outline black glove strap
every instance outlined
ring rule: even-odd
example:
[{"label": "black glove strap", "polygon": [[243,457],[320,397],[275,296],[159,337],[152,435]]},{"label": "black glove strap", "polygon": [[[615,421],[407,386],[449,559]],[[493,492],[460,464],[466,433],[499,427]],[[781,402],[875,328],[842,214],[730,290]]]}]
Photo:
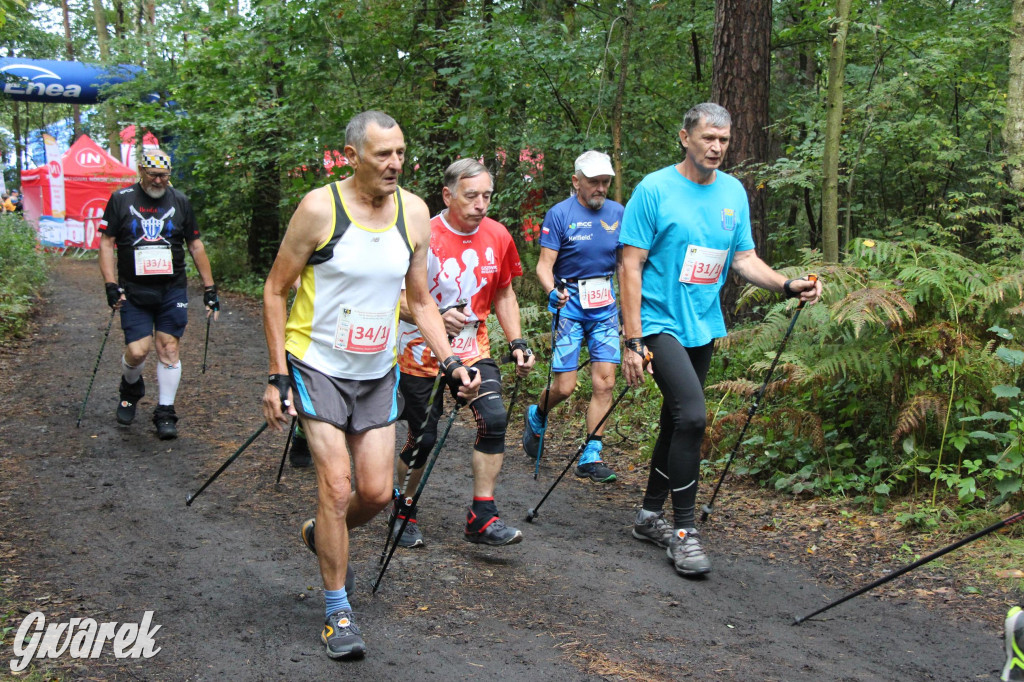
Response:
[{"label": "black glove strap", "polygon": [[108,305],[113,308],[118,302],[123,292],[123,290],[117,283],[105,283],[105,288]]},{"label": "black glove strap", "polygon": [[643,358],[645,357],[645,350],[644,352],[645,345],[642,338],[638,337],[634,337],[626,340],[625,344],[626,348],[638,354]]},{"label": "black glove strap", "polygon": [[290,407],[291,403],[288,399],[288,392],[291,385],[290,376],[287,374],[270,374],[268,378],[268,383],[278,389],[280,396],[281,404],[283,409]]},{"label": "black glove strap", "polygon": [[784,283],[783,287],[785,296],[787,299],[792,298],[799,296],[799,293],[795,291],[791,288],[791,283],[795,280],[791,279],[787,279]]},{"label": "black glove strap", "polygon": [[525,339],[521,338],[517,338],[509,342],[509,346],[510,354],[517,350],[523,351],[524,360],[532,354]]},{"label": "black glove strap", "polygon": [[219,299],[216,285],[212,285],[204,288],[204,305],[205,305],[215,312],[219,310]]}]

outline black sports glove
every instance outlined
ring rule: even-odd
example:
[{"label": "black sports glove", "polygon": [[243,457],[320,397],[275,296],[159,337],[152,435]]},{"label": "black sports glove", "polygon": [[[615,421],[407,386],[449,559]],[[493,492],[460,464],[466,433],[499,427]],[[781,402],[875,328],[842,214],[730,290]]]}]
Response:
[{"label": "black sports glove", "polygon": [[288,399],[288,392],[291,386],[290,377],[288,374],[270,374],[268,378],[268,383],[278,389],[280,396],[282,411],[286,411],[288,407],[292,404]]},{"label": "black sports glove", "polygon": [[213,311],[216,312],[220,309],[216,285],[212,285],[204,289],[204,304]]},{"label": "black sports glove", "polygon": [[[463,386],[461,379],[453,373],[459,368],[465,367],[461,361],[457,356],[452,355],[441,362],[441,368],[445,377],[445,381],[448,386],[451,393],[460,406],[466,403],[458,394],[458,390]],[[474,367],[466,368],[471,379],[476,375],[477,371]]]},{"label": "black sports glove", "polygon": [[523,361],[525,362],[529,356],[533,354],[529,348],[525,339],[521,338],[517,338],[509,342],[509,352],[514,363],[515,359],[513,352],[519,349],[523,354]]},{"label": "black sports glove", "polygon": [[117,305],[121,298],[123,290],[118,284],[109,282],[105,284],[107,302],[109,307],[113,308]]}]

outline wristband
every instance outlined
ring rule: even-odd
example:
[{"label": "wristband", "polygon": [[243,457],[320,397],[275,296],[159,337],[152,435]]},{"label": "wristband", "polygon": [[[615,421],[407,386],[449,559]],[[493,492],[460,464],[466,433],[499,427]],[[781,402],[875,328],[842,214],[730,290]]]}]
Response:
[{"label": "wristband", "polygon": [[290,407],[291,403],[288,399],[288,392],[291,385],[290,376],[287,374],[270,374],[268,377],[268,384],[273,386],[279,390],[282,407],[286,408]]},{"label": "wristband", "polygon": [[634,337],[626,340],[625,345],[627,349],[631,350],[639,355],[643,358],[646,356],[645,351],[645,345],[642,338],[638,337]]},{"label": "wristband", "polygon": [[529,348],[525,339],[521,338],[517,338],[509,342],[509,348],[510,354],[517,350],[522,350],[525,359],[533,354]]},{"label": "wristband", "polygon": [[795,280],[791,279],[787,279],[784,283],[783,288],[786,299],[798,297],[799,293],[792,290],[791,283]]}]

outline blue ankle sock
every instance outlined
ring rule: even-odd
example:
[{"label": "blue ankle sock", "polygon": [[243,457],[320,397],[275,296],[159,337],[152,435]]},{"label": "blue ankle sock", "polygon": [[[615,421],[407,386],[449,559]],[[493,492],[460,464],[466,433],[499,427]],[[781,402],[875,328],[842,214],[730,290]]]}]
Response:
[{"label": "blue ankle sock", "polygon": [[340,590],[324,590],[324,594],[326,606],[326,617],[331,617],[329,616],[341,609],[352,609],[348,600],[346,591],[343,586]]},{"label": "blue ankle sock", "polygon": [[543,419],[541,419],[539,407],[532,405],[528,410],[528,417],[531,429],[538,434],[543,433],[546,427],[546,414]]},{"label": "blue ankle sock", "polygon": [[584,450],[580,457],[579,465],[582,465],[594,462],[601,461],[602,458],[600,453],[603,447],[603,443],[597,439],[588,441]]}]

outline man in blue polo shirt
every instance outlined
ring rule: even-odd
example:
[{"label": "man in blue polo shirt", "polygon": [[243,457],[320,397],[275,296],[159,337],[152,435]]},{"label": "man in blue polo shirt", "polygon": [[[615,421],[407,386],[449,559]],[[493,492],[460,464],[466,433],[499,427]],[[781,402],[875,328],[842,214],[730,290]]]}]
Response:
[{"label": "man in blue polo shirt", "polygon": [[[621,301],[627,350],[622,362],[624,378],[630,386],[639,386],[651,372],[663,396],[659,434],[653,450],[647,490],[633,526],[633,537],[666,548],[668,558],[680,576],[700,576],[712,568],[695,526],[695,507],[702,440],[707,422],[703,387],[711,362],[714,340],[727,335],[718,296],[731,266],[750,284],[813,304],[821,295],[821,283],[807,279],[788,279],[761,260],[754,250],[746,191],[738,180],[719,169],[731,136],[730,112],[715,103],[702,103],[687,111],[679,137],[685,152],[682,162],[648,174],[634,190],[624,213],[620,241],[622,245]],[[670,495],[674,522],[665,521],[662,507]],[[644,359],[649,351],[654,359],[645,368]]]},{"label": "man in blue polo shirt", "polygon": [[[553,354],[551,370],[553,377],[550,389],[541,394],[537,404],[527,407],[522,444],[528,456],[537,459],[540,435],[545,431],[547,414],[572,393],[575,387],[581,346],[585,339],[588,345],[593,391],[586,418],[588,434],[595,434],[587,443],[576,469],[576,476],[600,482],[612,482],[617,478],[601,457],[603,426],[594,433],[594,429],[611,406],[616,366],[620,361],[618,333],[618,313],[612,284],[617,261],[616,256],[623,205],[606,198],[614,172],[608,155],[591,149],[576,158],[572,180],[574,194],[551,208],[544,219],[540,237],[541,252],[536,271],[541,284],[548,292],[549,312],[559,310],[557,327],[552,323]],[[564,293],[558,290],[556,283],[564,283]]]}]

